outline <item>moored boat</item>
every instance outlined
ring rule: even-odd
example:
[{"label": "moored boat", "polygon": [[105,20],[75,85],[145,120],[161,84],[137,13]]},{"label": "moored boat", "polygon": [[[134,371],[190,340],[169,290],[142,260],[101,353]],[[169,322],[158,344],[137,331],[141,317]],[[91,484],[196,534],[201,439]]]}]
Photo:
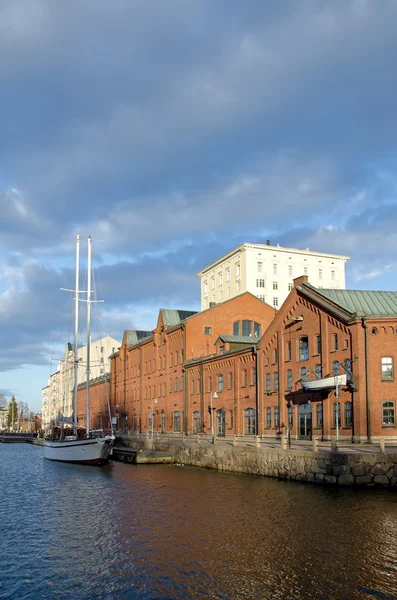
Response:
[{"label": "moored boat", "polygon": [[305,390],[310,391],[333,389],[337,387],[342,387],[346,385],[347,381],[347,377],[346,373],[341,375],[329,376],[321,379],[309,380],[301,381],[301,384]]}]

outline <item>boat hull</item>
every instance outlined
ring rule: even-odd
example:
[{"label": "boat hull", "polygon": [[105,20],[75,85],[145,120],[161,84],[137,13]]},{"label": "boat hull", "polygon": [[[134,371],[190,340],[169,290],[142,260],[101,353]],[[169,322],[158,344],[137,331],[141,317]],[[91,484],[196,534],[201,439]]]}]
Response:
[{"label": "boat hull", "polygon": [[307,391],[317,391],[333,389],[337,386],[341,387],[346,385],[347,381],[347,377],[346,373],[341,375],[331,376],[320,379],[308,381],[302,381],[301,384],[303,388]]},{"label": "boat hull", "polygon": [[113,443],[113,436],[106,436],[102,438],[96,438],[84,440],[65,440],[61,441],[57,440],[45,440],[44,447],[44,458],[54,461],[76,464],[95,465],[102,465],[107,463],[111,455]]}]

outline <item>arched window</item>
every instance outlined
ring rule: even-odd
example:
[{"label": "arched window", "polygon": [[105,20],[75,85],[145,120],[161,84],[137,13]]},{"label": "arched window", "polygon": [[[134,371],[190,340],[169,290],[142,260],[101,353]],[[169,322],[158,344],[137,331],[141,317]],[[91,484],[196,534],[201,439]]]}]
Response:
[{"label": "arched window", "polygon": [[191,382],[191,394],[194,394],[195,392],[195,383],[193,379]]},{"label": "arched window", "polygon": [[266,409],[266,428],[271,428],[271,408],[269,407],[267,408]]},{"label": "arched window", "polygon": [[395,426],[396,423],[395,418],[395,405],[394,401],[387,401],[382,403],[382,424],[385,426]]},{"label": "arched window", "polygon": [[270,394],[271,392],[271,382],[270,373],[266,373],[266,393]]},{"label": "arched window", "polygon": [[184,379],[185,377],[183,373],[181,376],[181,386],[180,388],[182,392],[184,389]]},{"label": "arched window", "polygon": [[344,403],[344,426],[347,427],[351,427],[352,425],[352,403],[349,401]]},{"label": "arched window", "polygon": [[200,394],[201,392],[201,380],[199,379],[197,379],[197,394]]},{"label": "arched window", "polygon": [[247,435],[254,435],[255,433],[255,411],[253,408],[249,408],[244,411],[244,415],[245,433]]},{"label": "arched window", "polygon": [[170,378],[169,383],[169,392],[172,393],[173,391],[173,380],[174,379]]},{"label": "arched window", "polygon": [[333,350],[336,351],[337,351],[339,346],[338,341],[338,334],[334,333],[336,334],[333,334]]},{"label": "arched window", "polygon": [[174,431],[176,432],[180,432],[181,428],[180,413],[179,411],[175,411],[174,414]]},{"label": "arched window", "polygon": [[256,385],[257,381],[257,373],[256,368],[252,368],[252,385]]},{"label": "arched window", "polygon": [[228,388],[231,389],[232,389],[233,383],[233,376],[231,372],[228,375]]},{"label": "arched window", "polygon": [[273,388],[275,392],[278,391],[279,383],[279,381],[278,372],[275,372],[273,376]]},{"label": "arched window", "polygon": [[177,377],[175,379],[175,392],[178,392],[179,386],[179,381]]},{"label": "arched window", "polygon": [[218,375],[218,392],[223,392],[224,386],[224,380],[223,375]]},{"label": "arched window", "polygon": [[333,375],[335,376],[339,374],[339,361],[334,361],[333,364]]},{"label": "arched window", "polygon": [[389,356],[385,357],[381,357],[381,371],[382,381],[389,381],[394,379],[394,372],[393,357]]},{"label": "arched window", "polygon": [[171,368],[173,365],[173,355],[174,354],[170,353],[169,358],[169,367]]},{"label": "arched window", "polygon": [[317,364],[315,367],[315,374],[318,379],[321,379],[322,375],[322,366],[321,364]]},{"label": "arched window", "polygon": [[292,371],[293,370],[289,369],[287,371],[287,389],[290,390],[292,389]]},{"label": "arched window", "polygon": [[274,426],[275,428],[279,428],[280,424],[280,416],[279,407],[274,407]]},{"label": "arched window", "polygon": [[304,360],[308,360],[309,356],[309,347],[308,338],[309,337],[305,336],[300,338],[299,343],[299,359],[300,361]]},{"label": "arched window", "polygon": [[247,370],[244,370],[243,373],[243,387],[246,387],[248,383]]},{"label": "arched window", "polygon": [[303,381],[307,380],[306,379],[307,372],[306,367],[302,367],[300,370],[300,379]]}]

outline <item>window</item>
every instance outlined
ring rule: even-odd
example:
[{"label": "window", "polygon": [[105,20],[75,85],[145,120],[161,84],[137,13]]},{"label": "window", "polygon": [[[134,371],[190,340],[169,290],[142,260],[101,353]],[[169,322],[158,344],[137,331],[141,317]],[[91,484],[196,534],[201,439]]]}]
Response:
[{"label": "window", "polygon": [[175,392],[178,392],[179,382],[178,378],[176,376],[175,381]]},{"label": "window", "polygon": [[257,271],[259,272],[263,272],[263,262],[258,262],[257,265]]},{"label": "window", "polygon": [[271,427],[271,408],[267,408],[266,411],[266,427],[269,428]]},{"label": "window", "polygon": [[255,322],[254,323],[254,336],[256,337],[260,337],[261,335],[261,325],[259,323]]},{"label": "window", "polygon": [[240,277],[240,262],[237,262],[235,266],[236,278]]},{"label": "window", "polygon": [[377,334],[377,329],[378,328],[374,327],[371,329],[371,334],[374,336],[378,335]]},{"label": "window", "polygon": [[209,303],[208,302],[208,298],[205,298],[205,308],[208,308]]},{"label": "window", "polygon": [[180,388],[182,392],[184,389],[184,379],[185,377],[183,373],[181,376],[181,386]]},{"label": "window", "polygon": [[299,339],[299,361],[308,360],[309,356],[309,352],[308,337],[306,336]]},{"label": "window", "polygon": [[240,291],[241,285],[240,281],[238,280],[236,283],[237,292],[238,291]]},{"label": "window", "polygon": [[273,290],[278,290],[278,283],[277,281],[273,281]]},{"label": "window", "polygon": [[247,370],[243,370],[243,387],[246,387],[248,383]]},{"label": "window", "polygon": [[322,280],[323,278],[323,271],[320,267],[320,269],[318,269],[318,274],[319,280]]},{"label": "window", "polygon": [[321,337],[320,335],[316,335],[315,338],[315,346],[316,354],[320,354],[321,352]]},{"label": "window", "polygon": [[333,280],[334,282],[335,278],[335,270],[331,270],[331,280]]},{"label": "window", "polygon": [[181,428],[180,413],[181,412],[178,411],[174,412],[174,431],[176,432],[180,432]]},{"label": "window", "polygon": [[223,355],[224,355],[225,351],[225,346],[220,346],[220,354]]},{"label": "window", "polygon": [[200,413],[199,411],[195,411],[194,413],[193,411],[193,433],[197,434],[200,433]]},{"label": "window", "polygon": [[203,285],[204,287],[204,294],[206,295],[208,292],[208,282],[206,281],[205,280]]},{"label": "window", "polygon": [[351,427],[352,425],[352,403],[349,401],[344,404],[344,426],[347,427]]},{"label": "window", "polygon": [[381,375],[382,381],[393,380],[394,378],[393,358],[391,357],[382,357],[381,360]]},{"label": "window", "polygon": [[278,297],[273,297],[273,307],[277,308],[279,304],[278,301]]},{"label": "window", "polygon": [[279,387],[279,381],[278,372],[275,372],[273,376],[273,388],[275,392],[277,392]]},{"label": "window", "polygon": [[277,264],[273,264],[273,275],[277,275],[278,271],[278,266]]},{"label": "window", "polygon": [[163,396],[166,396],[166,385],[164,382],[163,387]]},{"label": "window", "polygon": [[395,426],[395,403],[392,401],[387,401],[382,403],[382,424],[385,426]]},{"label": "window", "polygon": [[341,423],[341,409],[339,401],[338,403],[333,403],[333,427],[336,427],[336,415],[338,415],[338,427],[340,427]]},{"label": "window", "polygon": [[323,423],[323,407],[321,403],[318,403],[316,406],[316,427],[322,427]]},{"label": "window", "polygon": [[240,335],[240,322],[238,321],[233,323],[233,335],[237,336]]},{"label": "window", "polygon": [[223,285],[223,274],[224,273],[220,272],[218,274],[218,282],[219,286]]},{"label": "window", "polygon": [[290,292],[293,288],[293,283],[288,283],[288,291]]},{"label": "window", "polygon": [[306,275],[307,277],[308,273],[308,268],[306,265],[304,268],[304,275]]},{"label": "window", "polygon": [[287,361],[291,361],[292,357],[292,347],[291,342],[287,342]]},{"label": "window", "polygon": [[208,379],[208,391],[211,392],[212,390],[212,379],[211,375]]},{"label": "window", "polygon": [[218,392],[223,392],[224,386],[224,380],[223,375],[218,375]]},{"label": "window", "polygon": [[172,393],[173,391],[173,380],[174,379],[170,378],[169,383],[169,392]]},{"label": "window", "polygon": [[233,383],[233,376],[231,372],[228,375],[228,389],[232,389]]},{"label": "window", "polygon": [[175,351],[175,367],[178,363],[178,351]]},{"label": "window", "polygon": [[257,372],[256,368],[252,368],[252,385],[256,385],[257,381]]},{"label": "window", "polygon": [[173,367],[173,355],[174,354],[170,353],[169,358],[169,366],[170,368]]},{"label": "window", "polygon": [[211,335],[212,333],[212,328],[210,327],[204,327],[204,334],[207,335]]},{"label": "window", "polygon": [[333,375],[335,376],[339,374],[339,361],[334,361],[333,364]]},{"label": "window", "polygon": [[344,364],[343,362],[344,369],[347,375],[347,380],[349,383],[352,379],[351,364],[351,360],[349,359],[345,359]]},{"label": "window", "polygon": [[300,370],[300,375],[301,381],[305,381],[306,379],[307,372],[306,367],[302,367]]},{"label": "window", "polygon": [[215,277],[213,277],[215,276],[211,277],[211,289],[214,290],[215,288]]},{"label": "window", "polygon": [[270,394],[271,392],[271,382],[270,373],[266,373],[266,393]]},{"label": "window", "polygon": [[292,389],[292,371],[293,370],[289,369],[287,371],[287,389],[290,390]]},{"label": "window", "polygon": [[293,426],[293,406],[289,405],[288,408],[288,427],[291,429]]},{"label": "window", "polygon": [[256,279],[256,287],[264,288],[265,286],[265,280],[263,279]]},{"label": "window", "polygon": [[336,351],[338,350],[338,334],[334,334],[333,337],[333,350]]},{"label": "window", "polygon": [[315,372],[316,378],[321,379],[322,375],[322,366],[321,364],[317,364],[315,367]]},{"label": "window", "polygon": [[254,435],[255,433],[255,411],[253,408],[249,408],[244,411],[244,424],[245,434],[248,435]]},{"label": "window", "polygon": [[231,293],[231,289],[229,286],[227,289],[227,296],[230,297]]},{"label": "window", "polygon": [[290,277],[293,276],[293,269],[292,265],[289,265],[288,268],[288,274]]},{"label": "window", "polygon": [[194,394],[195,392],[195,383],[193,379],[191,382],[191,394]]},{"label": "window", "polygon": [[252,334],[252,321],[250,320],[243,320],[242,323],[242,335],[245,336],[251,336]]},{"label": "window", "polygon": [[223,300],[223,290],[220,290],[219,295],[219,299],[222,300]]},{"label": "window", "polygon": [[226,270],[226,281],[229,282],[230,280],[230,267],[227,267]]},{"label": "window", "polygon": [[280,414],[279,411],[279,407],[274,407],[274,426],[275,428],[279,428],[280,424],[280,420],[279,418]]},{"label": "window", "polygon": [[264,295],[257,295],[257,296],[261,301],[265,302],[266,300],[266,296]]}]

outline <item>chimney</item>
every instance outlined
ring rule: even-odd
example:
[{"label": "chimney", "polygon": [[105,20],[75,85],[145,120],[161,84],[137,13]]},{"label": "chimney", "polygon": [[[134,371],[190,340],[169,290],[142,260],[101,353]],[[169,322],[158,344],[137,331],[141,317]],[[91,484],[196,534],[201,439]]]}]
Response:
[{"label": "chimney", "polygon": [[269,238],[267,241],[266,239],[266,245],[269,246],[271,245]]}]

